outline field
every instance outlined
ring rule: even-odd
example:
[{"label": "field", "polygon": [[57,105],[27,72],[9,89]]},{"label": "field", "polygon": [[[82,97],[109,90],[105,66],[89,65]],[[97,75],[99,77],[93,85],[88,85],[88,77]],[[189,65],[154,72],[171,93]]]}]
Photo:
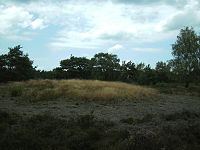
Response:
[{"label": "field", "polygon": [[[32,80],[23,82],[13,82],[0,85],[0,149],[4,150],[11,149],[11,150],[18,149],[34,149],[49,150],[58,149],[81,150],[157,150],[165,149],[166,150],[196,150],[200,149],[200,99],[197,93],[199,88],[197,85],[192,87],[195,94],[188,94],[190,92],[184,89],[175,90],[171,93],[167,93],[167,89],[162,92],[168,85],[160,85],[155,88],[146,87],[118,82],[109,82],[85,80]],[[170,85],[171,88],[178,88],[177,87]],[[181,94],[184,90],[188,93]],[[174,93],[179,90],[178,94]]]},{"label": "field", "polygon": [[88,100],[104,100],[108,101],[113,100],[119,100],[124,99],[128,100],[147,99],[154,98],[157,93],[157,91],[151,88],[143,87],[124,83],[120,82],[110,82],[86,80],[29,80],[31,81],[22,82],[18,82],[10,83],[9,86],[11,92],[11,96],[20,96],[25,99],[29,101],[41,101],[54,99],[61,98],[68,99],[72,99],[77,100],[75,99]]}]

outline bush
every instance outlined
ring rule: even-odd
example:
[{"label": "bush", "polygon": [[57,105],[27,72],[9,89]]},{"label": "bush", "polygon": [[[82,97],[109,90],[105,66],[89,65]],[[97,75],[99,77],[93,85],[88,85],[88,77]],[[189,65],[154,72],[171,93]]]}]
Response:
[{"label": "bush", "polygon": [[162,115],[161,118],[166,120],[167,121],[171,121],[182,120],[186,120],[195,119],[200,117],[200,114],[199,113],[191,112],[185,110],[185,111],[180,112],[176,112],[171,114]]},{"label": "bush", "polygon": [[12,87],[10,91],[11,96],[13,97],[22,96],[23,90],[23,88],[19,86],[15,86],[17,87]]},{"label": "bush", "polygon": [[72,118],[67,120],[58,119],[48,115],[39,115],[28,118],[23,118],[19,116],[14,114],[10,114],[0,111],[0,146],[1,150],[16,150],[14,149],[33,150],[37,149],[44,150],[62,149],[77,150],[97,150],[95,149],[102,150],[159,150],[163,149],[172,150],[196,150],[200,149],[200,124],[197,122],[190,122],[187,124],[166,126],[154,132],[150,132],[149,128],[146,129],[144,128],[135,132],[130,132],[126,130],[119,129],[113,124],[104,120],[99,120],[95,119],[93,115],[80,116],[76,118]]}]

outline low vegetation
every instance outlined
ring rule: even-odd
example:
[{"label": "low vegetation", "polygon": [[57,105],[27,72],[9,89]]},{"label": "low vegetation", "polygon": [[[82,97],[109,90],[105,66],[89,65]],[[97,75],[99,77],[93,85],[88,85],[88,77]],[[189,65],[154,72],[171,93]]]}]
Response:
[{"label": "low vegetation", "polygon": [[152,114],[148,114],[143,117],[141,118],[132,118],[132,117],[120,120],[120,122],[128,124],[140,124],[152,121],[153,117],[153,115]]},{"label": "low vegetation", "polygon": [[167,94],[178,95],[193,96],[195,96],[200,97],[200,85],[199,83],[191,84],[190,87],[186,88],[184,84],[178,83],[158,83],[155,85],[151,87],[158,89],[157,90],[161,93]]},{"label": "low vegetation", "polygon": [[154,132],[149,132],[144,129],[142,131],[132,132],[125,130],[116,130],[114,123],[108,121],[95,119],[93,115],[80,116],[76,118],[70,118],[67,120],[60,119],[47,115],[39,115],[26,118],[15,114],[9,114],[5,112],[0,111],[0,146],[1,150],[16,150],[14,149],[33,150],[37,149],[44,150],[62,149],[71,150],[138,150],[159,150],[163,149],[172,150],[195,150],[200,149],[200,124],[194,122],[191,124],[178,125],[174,125],[166,126]]},{"label": "low vegetation", "polygon": [[167,121],[171,121],[184,120],[188,121],[189,120],[193,120],[199,118],[200,118],[200,113],[192,112],[190,112],[186,110],[185,110],[181,112],[170,113],[172,114],[161,115],[161,118]]},{"label": "low vegetation", "polygon": [[157,91],[151,88],[143,87],[124,83],[118,82],[108,82],[89,80],[28,80],[30,81],[20,82],[16,82],[10,83],[10,92],[11,96],[20,96],[24,99],[26,99],[30,101],[34,101],[49,100],[59,98],[75,99],[88,100],[121,100],[126,99],[130,100],[143,99],[149,99],[154,98],[157,93]]}]

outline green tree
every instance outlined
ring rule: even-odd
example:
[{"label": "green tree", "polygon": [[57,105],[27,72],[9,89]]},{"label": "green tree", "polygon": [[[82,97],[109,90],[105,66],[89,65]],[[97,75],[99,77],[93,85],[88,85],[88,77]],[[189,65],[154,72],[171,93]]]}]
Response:
[{"label": "green tree", "polygon": [[156,73],[156,78],[157,82],[169,82],[170,80],[170,76],[171,74],[170,69],[171,69],[169,64],[168,64],[164,62],[161,61],[156,63],[156,69],[155,67]]},{"label": "green tree", "polygon": [[67,78],[81,78],[86,79],[90,78],[91,74],[91,69],[90,60],[84,57],[77,57],[71,56],[70,59],[62,60],[60,63],[60,68],[62,69],[63,73],[67,75]]},{"label": "green tree", "polygon": [[95,79],[106,80],[118,80],[120,76],[119,77],[120,69],[120,63],[119,65],[120,60],[117,56],[117,55],[110,54],[106,53],[97,53],[99,54],[95,54],[93,58],[91,59],[92,67],[93,69],[92,74]]},{"label": "green tree", "polygon": [[137,67],[141,67],[141,70],[138,70],[137,77],[137,81],[139,84],[152,85],[156,83],[157,82],[156,79],[156,74],[155,70],[151,68],[149,64],[148,65],[144,67],[142,64],[142,63],[138,65],[141,65]]},{"label": "green tree", "polygon": [[7,81],[9,77],[8,76],[8,68],[7,55],[1,55],[0,58],[0,82],[3,82]]},{"label": "green tree", "polygon": [[9,48],[9,50],[8,54],[2,55],[0,57],[0,69],[2,73],[1,73],[3,77],[2,76],[1,81],[15,81],[26,80],[32,78],[34,73],[35,68],[32,65],[33,63],[34,62],[29,59],[28,54],[23,54],[23,52],[19,49],[23,48],[19,45],[13,48]]},{"label": "green tree", "polygon": [[130,61],[126,63],[127,62],[123,61],[121,67],[120,66],[121,75],[120,80],[124,81],[129,82],[135,81],[136,77],[136,73],[137,71],[135,64]]},{"label": "green tree", "polygon": [[200,68],[200,39],[198,35],[195,32],[193,28],[186,27],[186,28],[180,30],[180,32],[178,36],[177,37],[177,41],[172,46],[172,55],[175,57],[173,58],[175,59],[171,60],[174,72],[183,80],[185,81],[185,87],[189,87],[190,81],[191,83],[193,78],[194,80],[194,72],[198,72],[198,71]]}]

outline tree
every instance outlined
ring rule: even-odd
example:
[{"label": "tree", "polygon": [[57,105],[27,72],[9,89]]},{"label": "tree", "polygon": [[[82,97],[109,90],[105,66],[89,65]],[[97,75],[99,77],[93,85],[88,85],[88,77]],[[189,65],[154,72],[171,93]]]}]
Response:
[{"label": "tree", "polygon": [[192,80],[194,77],[194,71],[197,72],[200,68],[200,39],[198,35],[195,32],[193,28],[186,27],[186,28],[180,30],[180,32],[178,36],[177,37],[177,41],[172,46],[172,54],[174,57],[173,61],[172,59],[171,61],[173,65],[173,69],[176,73],[177,75],[181,77],[181,79],[185,81],[185,87],[189,87],[189,83],[193,81]]},{"label": "tree", "polygon": [[159,82],[169,82],[170,80],[170,73],[171,75],[170,69],[170,65],[164,62],[161,61],[156,63],[156,69],[155,67],[156,73],[156,80]]},{"label": "tree", "polygon": [[33,73],[35,68],[32,65],[33,63],[34,62],[29,59],[28,54],[23,54],[23,52],[19,49],[23,48],[19,45],[13,48],[9,48],[9,50],[8,54],[2,55],[0,57],[0,62],[1,78],[1,82],[10,81],[16,81],[25,80],[29,79],[33,77]]},{"label": "tree", "polygon": [[93,58],[91,60],[93,71],[92,73],[95,79],[106,80],[118,80],[119,78],[120,66],[119,61],[120,63],[120,59],[118,59],[117,55],[110,54],[106,53],[97,53],[99,54],[95,54]]},{"label": "tree", "polygon": [[136,77],[136,72],[137,72],[135,64],[130,61],[126,63],[125,61],[122,61],[122,64],[120,68],[121,74],[120,80],[128,82],[135,81]]},{"label": "tree", "polygon": [[91,69],[90,60],[84,57],[77,57],[71,56],[70,59],[62,60],[60,63],[60,68],[62,69],[63,73],[67,74],[67,78],[81,78],[86,79],[90,78],[91,74]]},{"label": "tree", "polygon": [[150,67],[150,64],[146,65],[148,66],[143,66],[145,65],[141,63],[137,66],[138,70],[137,77],[137,81],[139,84],[152,85],[156,83],[156,74],[155,70]]}]

